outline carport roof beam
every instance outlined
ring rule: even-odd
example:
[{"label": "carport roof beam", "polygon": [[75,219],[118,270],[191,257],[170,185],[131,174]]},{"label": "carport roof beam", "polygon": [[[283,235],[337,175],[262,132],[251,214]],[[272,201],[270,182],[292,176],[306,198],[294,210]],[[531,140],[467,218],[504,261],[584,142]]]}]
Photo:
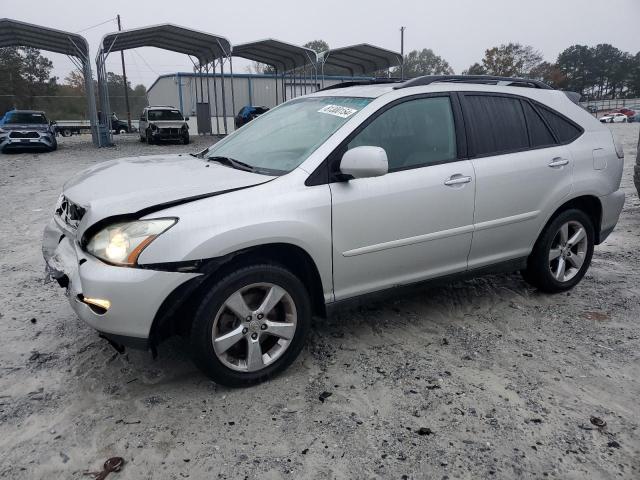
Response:
[{"label": "carport roof beam", "polygon": [[193,56],[198,59],[199,64],[207,64],[217,59],[229,56],[231,52],[231,44],[226,38],[211,34],[171,24],[162,24],[153,26],[124,30],[107,34],[103,37],[100,47],[101,53],[106,54],[112,51],[120,51],[143,47],[153,47]]},{"label": "carport roof beam", "polygon": [[79,35],[63,31],[6,18],[0,19],[0,47],[23,46],[28,46],[43,50],[49,51],[79,58],[84,62],[88,61],[89,55],[89,51],[87,42],[85,38]]},{"label": "carport roof beam", "polygon": [[380,70],[398,66],[402,63],[402,57],[399,53],[368,44],[360,44],[329,50],[321,53],[319,57],[321,62],[324,66],[332,66],[344,69],[348,71],[353,75],[363,75]]},{"label": "carport roof beam", "polygon": [[272,66],[282,72],[292,70],[310,65],[315,65],[317,61],[317,57],[316,52],[310,49],[273,39],[267,39],[233,46],[232,55]]}]

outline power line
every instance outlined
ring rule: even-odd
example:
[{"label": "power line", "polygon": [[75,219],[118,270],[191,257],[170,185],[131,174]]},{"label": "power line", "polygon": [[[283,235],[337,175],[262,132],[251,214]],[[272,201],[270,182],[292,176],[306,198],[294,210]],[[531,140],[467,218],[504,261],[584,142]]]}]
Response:
[{"label": "power line", "polygon": [[141,56],[134,48],[133,52],[138,55],[149,69],[150,70],[154,73],[159,76],[159,73],[152,68],[144,58],[145,57]]},{"label": "power line", "polygon": [[105,24],[116,20],[116,17],[114,17],[97,24],[78,31],[74,33],[81,33],[87,31]]}]

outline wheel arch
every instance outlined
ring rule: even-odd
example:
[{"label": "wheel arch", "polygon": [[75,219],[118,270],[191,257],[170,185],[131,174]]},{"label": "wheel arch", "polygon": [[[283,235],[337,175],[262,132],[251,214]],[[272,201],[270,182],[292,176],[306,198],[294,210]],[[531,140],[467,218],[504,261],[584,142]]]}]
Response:
[{"label": "wheel arch", "polygon": [[309,293],[313,314],[322,317],[326,317],[326,313],[323,286],[318,267],[309,253],[299,246],[288,243],[268,243],[249,247],[215,258],[206,260],[202,269],[203,274],[184,283],[171,292],[163,302],[155,316],[149,333],[149,344],[152,350],[163,340],[174,334],[182,334],[189,331],[197,308],[202,297],[217,280],[240,268],[259,263],[271,263],[279,265],[289,270],[300,279]]},{"label": "wheel arch", "polygon": [[596,245],[601,243],[601,232],[602,210],[602,205],[600,199],[594,195],[586,194],[571,198],[557,208],[547,220],[538,234],[538,238],[547,226],[551,222],[561,213],[567,210],[574,208],[581,210],[591,219],[594,228],[595,242]]}]

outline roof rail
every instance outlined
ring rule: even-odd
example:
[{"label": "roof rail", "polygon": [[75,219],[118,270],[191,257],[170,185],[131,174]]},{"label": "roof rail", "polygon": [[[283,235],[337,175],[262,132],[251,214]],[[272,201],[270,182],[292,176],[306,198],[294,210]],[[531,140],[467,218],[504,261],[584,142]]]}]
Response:
[{"label": "roof rail", "polygon": [[402,80],[395,78],[377,78],[375,79],[359,80],[349,81],[343,82],[328,86],[318,90],[319,91],[324,91],[349,87],[356,86],[376,85],[381,84],[400,83]]},{"label": "roof rail", "polygon": [[479,84],[486,84],[508,86],[513,86],[544,89],[551,89],[553,88],[543,82],[537,80],[513,77],[507,77],[483,75],[428,75],[411,79],[401,84],[394,87],[394,89],[399,89],[417,86],[429,85],[436,82],[474,83]]}]

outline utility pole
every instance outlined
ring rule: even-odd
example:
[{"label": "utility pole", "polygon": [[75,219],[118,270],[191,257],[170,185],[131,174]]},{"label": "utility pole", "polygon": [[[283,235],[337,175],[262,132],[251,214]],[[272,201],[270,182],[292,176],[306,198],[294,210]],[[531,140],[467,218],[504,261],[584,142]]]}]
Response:
[{"label": "utility pole", "polygon": [[401,26],[400,28],[401,38],[401,80],[404,80],[404,32],[406,28],[405,26]]},{"label": "utility pole", "polygon": [[[126,74],[124,55],[124,50],[120,50],[123,76],[124,90],[125,101],[127,114],[128,130],[130,133],[132,128],[130,108],[128,92],[128,86]],[[121,21],[119,13],[117,16],[118,31],[122,31],[121,25]],[[110,116],[111,112],[105,112]]]}]

